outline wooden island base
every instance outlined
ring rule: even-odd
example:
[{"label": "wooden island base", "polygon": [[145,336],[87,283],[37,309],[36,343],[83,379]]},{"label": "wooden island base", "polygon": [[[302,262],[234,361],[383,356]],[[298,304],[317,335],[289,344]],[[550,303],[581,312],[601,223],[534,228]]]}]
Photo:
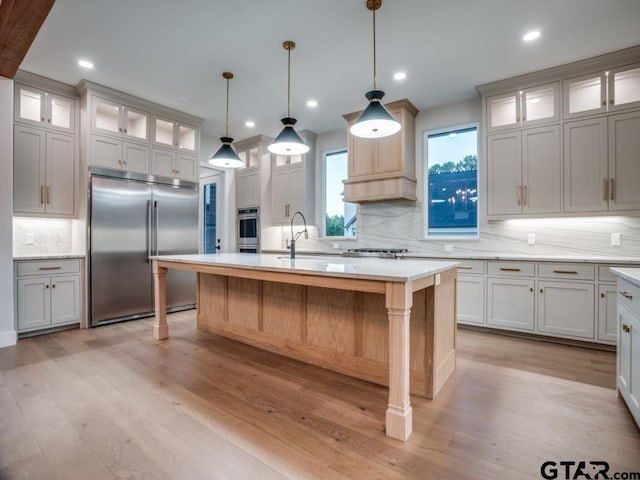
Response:
[{"label": "wooden island base", "polygon": [[198,273],[197,292],[197,327],[285,356],[390,387],[385,422],[387,436],[405,441],[412,433],[412,414],[410,392],[430,399],[435,396],[456,368],[456,262],[406,262],[398,260],[346,259],[316,259],[295,261],[264,255],[217,254],[211,255],[152,256],[155,287],[155,307],[154,338],[161,340],[169,337],[166,315],[166,274],[168,268],[187,269]]},{"label": "wooden island base", "polygon": [[[198,327],[282,355],[381,385],[389,386],[389,314],[385,305],[385,294],[300,285],[200,273],[198,277]],[[440,284],[436,288],[432,285],[413,292],[410,319],[410,393],[432,399],[455,369],[455,330],[454,311],[451,307],[455,294],[455,270],[440,274]]]}]

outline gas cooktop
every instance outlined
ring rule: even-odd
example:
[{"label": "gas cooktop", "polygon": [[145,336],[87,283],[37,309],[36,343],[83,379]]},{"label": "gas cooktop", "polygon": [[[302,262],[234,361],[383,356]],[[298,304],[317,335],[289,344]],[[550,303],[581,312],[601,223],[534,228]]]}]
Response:
[{"label": "gas cooktop", "polygon": [[356,248],[354,249],[349,249],[341,255],[344,257],[365,257],[388,258],[397,258],[397,254],[406,253],[409,251],[403,248]]}]

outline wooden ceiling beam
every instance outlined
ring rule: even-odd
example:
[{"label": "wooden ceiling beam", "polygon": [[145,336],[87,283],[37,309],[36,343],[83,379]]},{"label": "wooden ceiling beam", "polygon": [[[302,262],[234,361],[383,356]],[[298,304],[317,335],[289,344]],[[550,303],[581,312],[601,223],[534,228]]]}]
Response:
[{"label": "wooden ceiling beam", "polygon": [[15,75],[26,54],[56,0],[0,0],[0,76],[12,79]]}]

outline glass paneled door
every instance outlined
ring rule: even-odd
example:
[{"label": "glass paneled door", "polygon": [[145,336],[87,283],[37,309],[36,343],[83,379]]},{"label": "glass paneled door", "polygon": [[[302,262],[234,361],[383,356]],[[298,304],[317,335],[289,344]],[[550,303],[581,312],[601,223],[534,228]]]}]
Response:
[{"label": "glass paneled door", "polygon": [[203,250],[205,254],[216,253],[220,250],[220,240],[217,236],[216,199],[217,185],[214,183],[210,184],[204,185],[203,194],[203,236]]}]

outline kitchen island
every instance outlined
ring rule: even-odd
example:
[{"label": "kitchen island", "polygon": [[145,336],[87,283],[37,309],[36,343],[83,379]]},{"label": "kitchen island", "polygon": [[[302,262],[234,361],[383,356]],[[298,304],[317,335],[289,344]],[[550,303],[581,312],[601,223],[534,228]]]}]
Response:
[{"label": "kitchen island", "polygon": [[412,412],[409,393],[433,399],[456,368],[456,263],[358,258],[318,257],[302,257],[292,260],[285,256],[250,254],[213,254],[209,255],[176,255],[152,257],[155,288],[155,307],[154,338],[161,340],[169,337],[166,315],[166,276],[168,268],[197,271],[197,327],[282,355],[389,387],[389,399],[386,415],[386,434],[405,441],[412,432]]}]

